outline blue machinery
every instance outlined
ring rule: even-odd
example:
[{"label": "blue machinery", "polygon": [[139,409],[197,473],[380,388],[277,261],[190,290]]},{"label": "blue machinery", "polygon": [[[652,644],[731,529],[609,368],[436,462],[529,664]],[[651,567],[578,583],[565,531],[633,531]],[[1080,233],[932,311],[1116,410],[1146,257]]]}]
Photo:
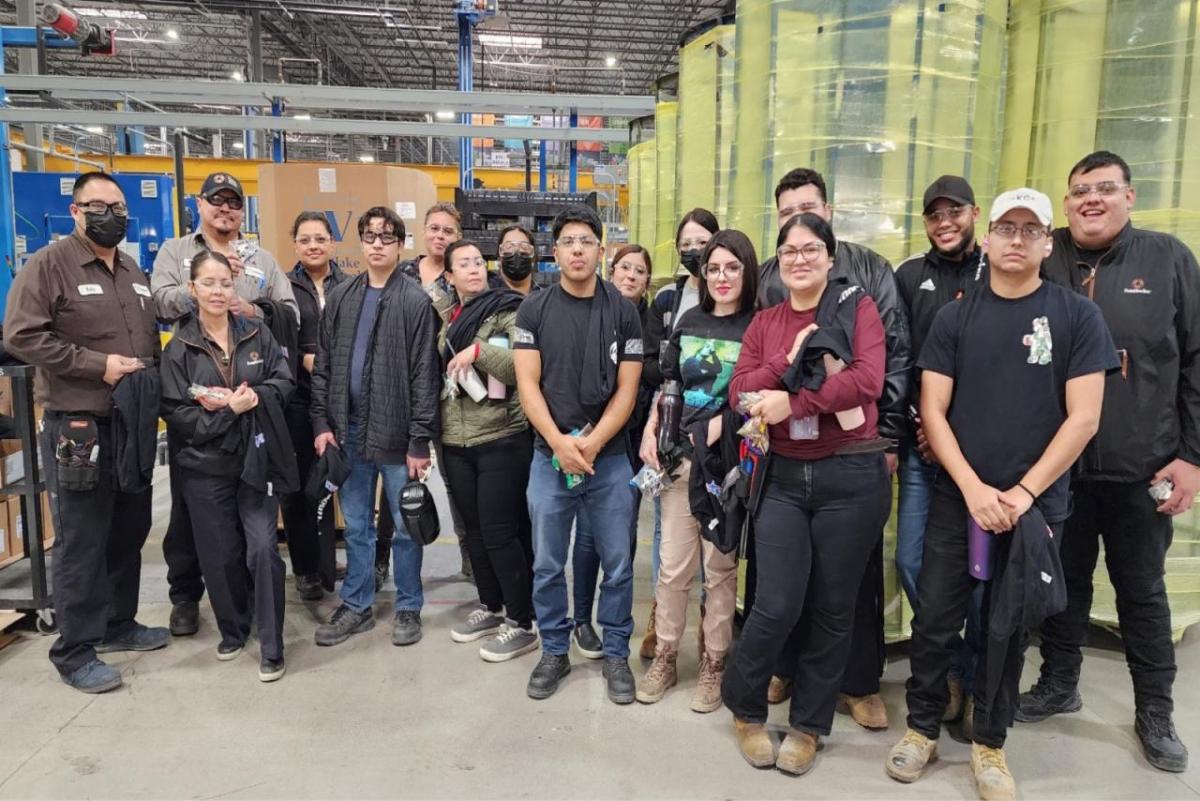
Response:
[{"label": "blue machinery", "polygon": [[[468,92],[473,91],[474,60],[473,55],[473,28],[485,19],[497,15],[497,0],[458,0],[456,9],[459,37],[458,43],[459,91]],[[460,140],[460,188],[466,190],[474,189],[472,138],[463,136]],[[569,142],[569,193],[576,193],[578,177],[577,170],[578,149],[576,139]],[[539,142],[539,191],[547,192],[547,145],[544,139]],[[578,112],[572,107],[568,121],[571,128],[578,127]],[[464,125],[471,124],[471,114],[463,111],[459,116],[459,122]]]}]

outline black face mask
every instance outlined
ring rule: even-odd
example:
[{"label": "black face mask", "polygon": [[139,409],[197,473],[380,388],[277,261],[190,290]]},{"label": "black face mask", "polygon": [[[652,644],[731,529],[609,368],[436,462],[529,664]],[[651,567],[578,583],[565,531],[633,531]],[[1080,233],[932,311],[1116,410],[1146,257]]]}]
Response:
[{"label": "black face mask", "polygon": [[531,274],[533,267],[533,261],[530,255],[519,252],[514,252],[501,255],[500,265],[503,275],[512,281],[521,282]]},{"label": "black face mask", "polygon": [[128,218],[117,216],[111,209],[103,213],[85,212],[85,233],[88,238],[97,245],[104,248],[113,248],[123,240],[127,232]]},{"label": "black face mask", "polygon": [[681,252],[681,263],[692,276],[699,276],[703,251],[699,249],[695,249]]}]

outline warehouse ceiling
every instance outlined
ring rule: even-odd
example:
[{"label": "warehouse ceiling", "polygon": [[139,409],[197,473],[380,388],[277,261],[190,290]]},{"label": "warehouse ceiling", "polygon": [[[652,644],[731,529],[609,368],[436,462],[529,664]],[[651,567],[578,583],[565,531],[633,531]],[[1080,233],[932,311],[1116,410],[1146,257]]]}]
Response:
[{"label": "warehouse ceiling", "polygon": [[[111,3],[73,0],[71,6],[96,24],[118,30],[116,57],[85,57],[73,51],[51,50],[46,55],[47,73],[97,76],[228,79],[232,76],[252,78],[250,35],[253,15],[261,19],[263,80],[404,88],[457,88],[457,24],[450,0],[416,0],[378,3],[300,0],[162,0]],[[675,69],[680,35],[696,24],[731,9],[734,0],[499,0],[500,14],[475,30],[475,90],[645,94],[652,92],[655,79]],[[16,8],[13,0],[0,0],[0,24],[16,24]]]}]

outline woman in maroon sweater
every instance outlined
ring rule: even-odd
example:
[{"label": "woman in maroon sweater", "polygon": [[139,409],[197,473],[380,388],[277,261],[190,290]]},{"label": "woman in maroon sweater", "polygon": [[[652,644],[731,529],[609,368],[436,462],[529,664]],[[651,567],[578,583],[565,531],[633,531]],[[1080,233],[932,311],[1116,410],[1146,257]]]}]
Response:
[{"label": "woman in maroon sweater", "polygon": [[[770,458],[754,525],[757,573],[756,601],[742,631],[740,644],[724,675],[723,698],[734,715],[738,743],[744,757],[755,767],[774,766],[797,775],[811,768],[821,736],[830,732],[839,685],[848,657],[856,594],[871,551],[890,511],[891,491],[883,453],[887,443],[878,436],[876,403],[882,392],[885,370],[885,333],[874,302],[843,279],[829,280],[837,244],[827,221],[810,213],[792,218],[779,232],[777,254],[789,301],[758,313],[746,331],[730,388],[731,403],[744,392],[761,391],[763,398],[751,411],[769,424]],[[828,290],[827,308],[832,308],[822,346],[843,330],[852,353],[839,373],[831,369],[818,389],[786,390],[783,376],[804,352],[806,339],[817,331],[817,308]],[[778,654],[798,622],[802,637],[789,716],[790,730],[777,756],[766,729],[768,685]]]}]

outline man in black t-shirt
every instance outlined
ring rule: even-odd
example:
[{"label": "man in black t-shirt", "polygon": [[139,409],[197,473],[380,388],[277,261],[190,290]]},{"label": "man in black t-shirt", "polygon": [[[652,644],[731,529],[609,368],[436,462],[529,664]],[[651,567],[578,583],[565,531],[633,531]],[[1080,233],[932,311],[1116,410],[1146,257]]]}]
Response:
[{"label": "man in black t-shirt", "polygon": [[596,273],[601,254],[601,222],[592,210],[577,206],[558,215],[553,223],[554,253],[562,277],[558,285],[527,297],[518,311],[514,341],[514,363],[522,406],[537,435],[527,494],[533,529],[534,567],[533,600],[544,653],[530,678],[526,693],[537,700],[550,697],[570,670],[568,651],[572,629],[565,573],[573,524],[582,511],[588,515],[603,570],[597,621],[603,628],[604,675],[610,700],[626,705],[635,699],[635,682],[627,661],[632,630],[632,568],[629,520],[634,499],[628,484],[632,476],[623,430],[633,409],[642,367],[643,349],[638,311]]},{"label": "man in black t-shirt", "polygon": [[997,663],[989,664],[988,614],[994,589],[1004,580],[1012,529],[1035,502],[1056,539],[1069,512],[1068,469],[1098,429],[1105,372],[1118,366],[1115,350],[1098,308],[1081,296],[1041,280],[1038,268],[1051,251],[1052,210],[1047,196],[1027,188],[1000,194],[993,205],[985,251],[990,268],[987,286],[938,311],[917,364],[922,371],[921,415],[929,443],[943,469],[933,485],[911,650],[912,677],[908,685],[908,732],[890,753],[884,767],[895,780],[914,782],[935,752],[948,693],[946,679],[975,581],[968,569],[968,528],[971,521],[989,535],[991,580],[985,582],[979,663],[963,729],[973,741],[971,766],[981,798],[1014,798],[1016,789],[1002,749],[1016,706],[1024,649],[1018,645],[1005,651],[1000,676],[990,676]]}]

